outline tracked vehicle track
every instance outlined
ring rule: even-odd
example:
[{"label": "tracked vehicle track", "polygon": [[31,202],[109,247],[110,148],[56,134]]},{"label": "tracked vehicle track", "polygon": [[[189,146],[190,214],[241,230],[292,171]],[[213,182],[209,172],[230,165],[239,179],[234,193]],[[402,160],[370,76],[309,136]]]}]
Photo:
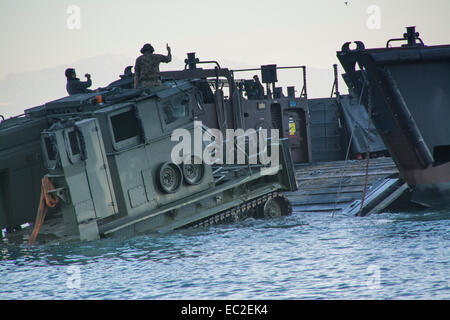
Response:
[{"label": "tracked vehicle track", "polygon": [[[280,192],[273,192],[255,199],[247,201],[240,205],[230,209],[225,210],[214,215],[195,222],[177,229],[197,228],[206,227],[223,223],[234,222],[250,217],[257,218],[271,218],[277,216],[287,216],[292,214],[292,207],[288,199]],[[280,214],[273,215],[272,211],[267,212],[265,204],[266,204],[270,201],[274,202],[271,207],[278,206],[279,210],[277,210]]]}]

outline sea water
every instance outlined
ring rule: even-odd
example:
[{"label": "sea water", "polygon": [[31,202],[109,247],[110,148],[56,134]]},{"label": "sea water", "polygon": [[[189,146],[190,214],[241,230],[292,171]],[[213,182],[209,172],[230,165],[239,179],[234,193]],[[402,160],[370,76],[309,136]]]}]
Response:
[{"label": "sea water", "polygon": [[450,299],[450,212],[387,213],[363,217],[296,212],[291,216],[265,220],[249,220],[199,229],[184,230],[158,234],[148,234],[122,239],[106,239],[90,242],[28,246],[9,243],[6,239],[0,240],[0,299]]}]

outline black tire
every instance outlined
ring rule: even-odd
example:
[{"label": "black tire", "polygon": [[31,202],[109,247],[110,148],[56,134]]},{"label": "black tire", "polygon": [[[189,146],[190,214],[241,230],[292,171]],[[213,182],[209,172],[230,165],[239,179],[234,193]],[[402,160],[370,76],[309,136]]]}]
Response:
[{"label": "black tire", "polygon": [[267,200],[262,206],[261,211],[263,218],[272,218],[291,215],[290,214],[289,205],[283,198],[278,197]]},{"label": "black tire", "polygon": [[179,166],[171,162],[167,162],[162,164],[158,171],[158,182],[161,190],[166,193],[173,193],[177,191],[182,184],[183,176],[182,172]]},{"label": "black tire", "polygon": [[199,164],[195,164],[194,161],[194,156],[192,156],[191,159],[191,163],[187,164],[183,162],[182,167],[183,174],[184,180],[187,184],[192,185],[196,185],[200,184],[203,179],[205,170],[204,163]]}]

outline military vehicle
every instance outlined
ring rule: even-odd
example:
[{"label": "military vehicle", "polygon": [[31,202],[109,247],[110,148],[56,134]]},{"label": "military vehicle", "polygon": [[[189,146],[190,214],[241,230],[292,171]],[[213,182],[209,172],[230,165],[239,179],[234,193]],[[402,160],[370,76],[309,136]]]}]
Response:
[{"label": "military vehicle", "polygon": [[[198,117],[209,127],[222,130],[226,128],[261,129],[278,129],[280,137],[288,139],[292,158],[295,164],[306,164],[314,162],[325,162],[343,160],[347,158],[358,159],[364,158],[367,150],[366,137],[370,137],[370,157],[389,156],[387,150],[373,124],[368,127],[368,115],[360,100],[353,90],[343,96],[339,91],[337,65],[334,65],[334,81],[330,97],[312,99],[308,97],[306,65],[291,66],[263,65],[257,68],[231,70],[220,67],[219,62],[212,60],[202,61],[193,53],[187,53],[185,70],[161,72],[162,76],[168,79],[187,80],[197,79],[193,82],[200,93],[206,108]],[[278,81],[278,71],[298,70],[301,89],[297,96],[295,86],[289,86],[283,93],[283,88],[275,85]],[[257,79],[236,78],[240,74],[250,72],[260,76],[261,82]],[[198,65],[213,64],[215,68],[203,69]]]},{"label": "military vehicle", "polygon": [[[389,39],[384,48],[366,49],[363,42],[357,41],[354,49],[350,48],[351,42],[345,43],[337,55],[345,71],[344,77],[349,87],[360,96],[386,146],[400,171],[401,177],[408,185],[411,190],[406,198],[410,208],[414,204],[429,207],[447,207],[450,202],[450,127],[448,123],[450,116],[450,45],[426,46],[413,27],[408,27],[402,38]],[[403,42],[402,46],[392,46],[399,42]]]},{"label": "military vehicle", "polygon": [[[214,112],[222,113],[227,120],[220,129],[238,128],[243,124],[237,113],[239,106],[232,98],[227,104],[223,103],[221,91],[217,89],[212,95],[220,109],[214,110],[205,101],[199,86],[201,79],[179,80],[174,77],[164,80],[160,87],[132,89],[132,74],[126,74],[119,80],[93,92],[68,96],[27,110],[22,115],[0,121],[0,227],[3,237],[44,241],[66,241],[93,240],[106,237],[128,236],[140,233],[203,226],[250,217],[260,218],[289,215],[292,209],[289,202],[280,192],[297,190],[297,186],[287,140],[267,137],[265,149],[257,148],[257,155],[279,152],[279,162],[275,164],[261,161],[249,161],[249,141],[243,147],[237,143],[247,136],[238,134],[230,141],[223,141],[220,147],[209,149],[205,140],[210,132],[207,122],[201,123],[202,115]],[[191,152],[183,153],[183,160],[180,164],[173,161],[173,150],[181,141],[173,138],[173,133],[181,128],[190,134]],[[227,143],[232,151],[243,152],[246,162],[240,163],[219,161],[218,154]],[[207,163],[198,158],[206,154],[216,162]],[[213,71],[218,75],[225,74],[226,70],[218,68]],[[231,88],[235,83],[229,78]]]},{"label": "military vehicle", "polygon": [[[279,191],[294,191],[297,187],[292,163],[307,165],[313,162],[345,160],[349,157],[363,157],[366,151],[367,113],[355,94],[343,95],[339,94],[336,64],[334,71],[335,78],[332,97],[309,100],[307,93],[305,66],[280,67],[276,65],[266,65],[251,69],[231,70],[221,67],[217,61],[201,61],[189,52],[183,70],[161,72],[163,85],[150,90],[134,89],[132,67],[127,67],[120,79],[91,93],[70,96],[25,110],[24,114],[0,122],[0,228],[5,236],[29,237],[30,228],[21,229],[33,223],[40,240],[49,238],[85,240],[150,231],[202,226],[252,215],[258,217],[289,214],[291,210],[289,203]],[[220,162],[207,164],[172,163],[172,152],[178,141],[172,141],[172,132],[183,127],[194,135],[199,126],[205,135],[214,127],[225,135],[228,129],[243,130],[242,136],[247,137],[250,129],[259,132],[275,128],[279,135],[280,164],[277,175],[266,175],[267,164],[260,163],[230,164]],[[303,85],[300,95],[296,96],[294,87],[288,87],[286,97],[281,87],[276,87],[277,72],[286,69],[299,69]],[[369,139],[371,156],[384,155],[386,149],[372,126]],[[257,79],[236,79],[235,75],[245,71],[260,73],[266,92]],[[269,151],[274,142],[268,130]],[[202,64],[214,64],[213,68],[206,69],[200,68]],[[233,149],[238,152],[243,148],[236,144]],[[48,208],[48,215],[42,214],[44,207]],[[250,150],[248,141],[245,150]]]},{"label": "military vehicle", "polygon": [[[202,61],[196,57],[194,53],[188,53],[184,70],[161,72],[166,79],[191,80],[200,92],[200,96],[206,108],[198,116],[208,127],[223,130],[227,128],[241,128],[245,130],[274,129],[278,132],[280,137],[287,139],[296,170],[296,174],[301,191],[284,193],[295,206],[297,211],[331,213],[344,210],[366,194],[365,190],[378,185],[375,196],[369,191],[366,196],[377,201],[361,201],[364,205],[361,214],[373,212],[372,208],[388,195],[393,187],[401,184],[397,178],[389,179],[390,175],[396,172],[395,167],[390,158],[386,158],[389,154],[367,113],[358,95],[352,90],[346,95],[339,93],[339,86],[337,65],[334,65],[334,80],[330,97],[312,99],[308,97],[306,69],[305,65],[289,66],[265,65],[255,68],[232,70],[221,68],[218,62],[213,60]],[[278,72],[295,71],[301,84],[298,96],[294,86],[287,87],[287,96],[283,92],[283,88],[278,85]],[[364,158],[380,158],[373,171],[375,161],[371,160],[370,171],[367,159],[363,164],[349,163],[350,159],[362,160]],[[382,206],[377,204],[377,209],[386,208],[388,201],[384,201]],[[250,78],[241,77],[246,75]]]}]

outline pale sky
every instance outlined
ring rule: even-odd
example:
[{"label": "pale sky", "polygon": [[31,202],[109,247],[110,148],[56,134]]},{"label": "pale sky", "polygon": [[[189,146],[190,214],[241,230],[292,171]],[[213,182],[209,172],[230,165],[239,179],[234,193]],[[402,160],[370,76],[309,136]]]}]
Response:
[{"label": "pale sky", "polygon": [[[281,65],[304,64],[316,67],[327,67],[336,62],[335,53],[345,41],[360,40],[366,42],[366,47],[383,46],[388,38],[401,36],[406,26],[415,25],[426,43],[433,44],[442,44],[450,42],[450,0],[444,0],[359,0],[348,0],[348,6],[341,0],[233,0],[224,1],[210,0],[168,0],[164,1],[146,0],[69,0],[0,0],[0,76],[10,73],[36,70],[104,54],[121,54],[132,57],[139,55],[139,50],[146,41],[152,43],[156,50],[165,53],[165,44],[169,42],[175,56],[183,59],[186,52],[194,51],[204,59],[224,59],[240,61],[255,66],[275,62]],[[71,4],[80,7],[80,29],[71,30],[66,26],[69,15],[66,10]],[[366,12],[372,4],[380,7],[380,29],[369,29],[366,24],[371,15]]]},{"label": "pale sky", "polygon": [[[402,37],[406,26],[415,25],[426,45],[450,44],[450,0],[260,0],[167,0],[163,1],[151,0],[69,0],[0,0],[0,80],[9,74],[36,71],[63,65],[70,65],[74,62],[107,54],[127,56],[134,61],[144,43],[150,42],[158,52],[166,54],[166,43],[170,44],[174,57],[184,61],[185,53],[195,51],[202,60],[235,61],[246,65],[258,67],[263,64],[275,63],[280,66],[301,65],[318,68],[331,68],[332,64],[337,63],[336,53],[346,41],[362,40],[369,47],[383,47],[389,38]],[[66,11],[73,4],[80,9],[80,29],[68,29],[67,22],[71,15]],[[373,6],[379,11],[379,20],[374,21]],[[171,69],[170,64],[162,66],[162,70]]]}]

